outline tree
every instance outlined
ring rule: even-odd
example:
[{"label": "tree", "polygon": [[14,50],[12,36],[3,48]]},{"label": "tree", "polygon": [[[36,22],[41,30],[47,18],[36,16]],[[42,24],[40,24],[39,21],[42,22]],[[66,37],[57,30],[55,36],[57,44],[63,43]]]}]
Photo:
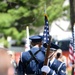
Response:
[{"label": "tree", "polygon": [[[64,9],[62,7],[64,0],[36,0],[38,1],[34,0],[0,0],[0,18],[1,16],[0,21],[0,33],[4,33],[5,38],[6,37],[9,35],[10,37],[11,35],[13,39],[21,40],[22,38],[26,36],[26,31],[25,29],[26,25],[37,27],[43,26],[44,24],[44,10],[45,8],[44,7],[46,3],[46,8],[48,9],[46,9],[49,19],[49,20],[50,25],[53,21],[54,20],[63,15],[62,14],[62,13]],[[34,32],[33,28],[30,28],[31,35],[33,32],[34,34]]]}]

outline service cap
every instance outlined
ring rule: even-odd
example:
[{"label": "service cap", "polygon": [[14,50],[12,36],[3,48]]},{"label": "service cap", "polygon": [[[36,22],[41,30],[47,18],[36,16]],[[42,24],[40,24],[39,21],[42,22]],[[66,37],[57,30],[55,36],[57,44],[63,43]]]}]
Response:
[{"label": "service cap", "polygon": [[50,48],[60,49],[59,48],[59,46],[51,42],[51,44]]},{"label": "service cap", "polygon": [[42,37],[38,35],[33,35],[35,36],[31,36],[29,39],[33,42],[41,42],[42,41]]}]

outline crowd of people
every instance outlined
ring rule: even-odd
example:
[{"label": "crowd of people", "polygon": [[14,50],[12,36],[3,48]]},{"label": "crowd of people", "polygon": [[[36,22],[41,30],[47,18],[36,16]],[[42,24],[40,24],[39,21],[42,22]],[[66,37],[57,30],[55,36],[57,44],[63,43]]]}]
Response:
[{"label": "crowd of people", "polygon": [[0,50],[0,60],[2,60],[0,64],[1,65],[0,68],[0,75],[26,75],[24,74],[29,75],[43,75],[43,73],[46,73],[48,75],[67,75],[66,70],[66,62],[65,64],[66,60],[65,58],[62,54],[62,50],[56,45],[52,43],[50,45],[50,49],[48,59],[48,64],[46,65],[44,65],[44,61],[46,56],[46,52],[47,48],[44,47],[42,43],[42,37],[38,35],[34,35],[36,36],[33,36],[29,38],[31,41],[30,48],[31,46],[30,50],[26,51],[27,52],[22,52],[20,58],[19,62],[18,63],[18,64],[15,62],[14,57],[12,52],[6,49],[2,48]]}]

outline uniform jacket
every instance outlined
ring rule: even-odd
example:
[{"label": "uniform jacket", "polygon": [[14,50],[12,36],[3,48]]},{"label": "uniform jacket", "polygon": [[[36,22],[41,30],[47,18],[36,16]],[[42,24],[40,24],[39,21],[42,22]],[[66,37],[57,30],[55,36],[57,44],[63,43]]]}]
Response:
[{"label": "uniform jacket", "polygon": [[[21,55],[21,56],[18,67],[18,75],[24,75],[26,72],[27,75],[30,74],[38,75],[42,75],[41,69],[43,65],[45,57],[45,51],[43,50],[46,50],[42,47],[39,49],[38,47],[34,47],[30,50],[34,55],[38,61],[38,63],[36,63],[34,59],[32,60],[28,63],[27,61],[31,59],[32,57],[29,52],[30,51],[27,52],[23,52]],[[55,58],[52,64],[49,63],[50,70],[49,74],[46,75],[66,75],[66,67],[65,63],[63,63],[59,61],[56,59]],[[39,52],[35,55],[35,54],[38,50]],[[39,50],[40,50],[41,51],[39,51]]]},{"label": "uniform jacket", "polygon": [[51,66],[49,62],[50,70],[50,71],[48,75],[66,75],[66,64],[62,62],[57,60],[58,59],[54,59],[53,64],[52,62]]},{"label": "uniform jacket", "polygon": [[[26,74],[35,74],[36,75],[36,73],[39,73],[37,71],[39,71],[39,65],[38,64],[40,64],[40,63],[44,62],[45,55],[44,55],[44,50],[43,50],[44,48],[40,48],[40,49],[37,47],[34,46],[30,51],[32,52],[32,54],[35,56],[36,60],[38,61],[38,63],[35,60],[32,55],[32,57],[28,50],[28,52],[24,52],[21,54],[21,57],[18,65],[18,70],[17,71],[18,71],[18,75],[24,75],[26,73]],[[38,50],[39,52],[37,54],[35,54]],[[43,66],[43,64],[40,65],[41,66],[40,69]],[[32,60],[30,62],[28,62],[32,58]],[[37,74],[40,75],[40,74]],[[39,50],[40,50],[40,51]]]}]

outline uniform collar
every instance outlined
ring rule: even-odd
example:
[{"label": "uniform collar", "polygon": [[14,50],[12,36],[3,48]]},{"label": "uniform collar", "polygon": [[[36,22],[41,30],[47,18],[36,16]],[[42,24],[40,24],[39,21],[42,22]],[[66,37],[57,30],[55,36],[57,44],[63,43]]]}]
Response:
[{"label": "uniform collar", "polygon": [[50,65],[52,65],[53,61],[54,63],[55,57],[51,60],[50,61]]}]

